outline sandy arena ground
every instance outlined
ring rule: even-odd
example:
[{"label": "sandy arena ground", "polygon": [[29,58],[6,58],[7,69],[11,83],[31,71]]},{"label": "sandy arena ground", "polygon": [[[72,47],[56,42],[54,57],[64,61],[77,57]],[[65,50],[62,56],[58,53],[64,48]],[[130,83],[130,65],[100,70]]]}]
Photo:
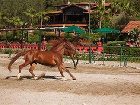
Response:
[{"label": "sandy arena ground", "polygon": [[[78,80],[72,80],[68,74],[64,73],[67,79],[66,81],[60,79],[60,75],[57,69],[58,68],[51,68],[44,66],[40,65],[36,65],[38,66],[34,72],[38,75],[45,72],[46,76],[45,77],[40,79],[41,80],[35,80],[31,79],[31,75],[28,71],[29,66],[23,69],[22,72],[23,79],[21,80],[17,80],[16,76],[18,73],[18,66],[24,60],[20,59],[18,60],[13,64],[12,73],[11,73],[7,70],[7,66],[10,60],[9,58],[0,58],[0,105],[140,105],[140,71],[139,67],[133,68],[135,67],[129,67],[125,68],[125,67],[110,66],[112,63],[107,66],[105,66],[94,64],[79,64],[77,70],[72,69],[74,68],[69,68],[71,72],[77,79]],[[66,67],[73,67],[73,65],[68,63],[67,62]],[[10,76],[10,78],[6,79],[4,79],[8,76]]]}]

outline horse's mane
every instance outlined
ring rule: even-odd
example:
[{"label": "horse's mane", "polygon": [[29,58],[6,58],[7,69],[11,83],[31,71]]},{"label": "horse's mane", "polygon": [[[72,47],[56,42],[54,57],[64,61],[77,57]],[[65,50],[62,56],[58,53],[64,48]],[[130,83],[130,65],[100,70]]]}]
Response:
[{"label": "horse's mane", "polygon": [[50,42],[52,47],[51,48],[50,50],[54,50],[58,48],[59,47],[62,42],[63,44],[63,41],[59,40],[50,40],[52,41],[48,41]]},{"label": "horse's mane", "polygon": [[50,50],[52,51],[56,51],[54,50],[58,49],[58,46],[59,48],[61,43],[65,43],[66,46],[68,46],[64,48],[70,50],[75,51],[76,49],[76,48],[74,44],[68,40],[64,38],[58,38],[60,39],[50,40],[49,42],[52,46]]}]

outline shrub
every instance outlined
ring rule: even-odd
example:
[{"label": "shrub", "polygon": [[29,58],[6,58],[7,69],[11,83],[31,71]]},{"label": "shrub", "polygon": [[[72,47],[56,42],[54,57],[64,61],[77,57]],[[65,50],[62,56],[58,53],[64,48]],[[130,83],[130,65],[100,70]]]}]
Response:
[{"label": "shrub", "polygon": [[134,47],[127,47],[113,46],[104,46],[104,53],[108,54],[112,54],[119,55],[118,57],[120,58],[120,54],[124,60],[124,57],[127,61],[136,62],[140,62],[140,48]]},{"label": "shrub", "polygon": [[[127,55],[128,56],[130,56],[137,57],[135,56],[139,57],[140,55],[139,51],[140,53],[140,48],[136,47],[128,47],[114,46],[104,46],[104,52],[110,54],[115,54],[120,55],[121,53]],[[122,49],[122,53],[121,51]]]},{"label": "shrub", "polygon": [[0,52],[3,54],[12,54],[13,52],[13,50],[8,48],[6,49],[1,49]]},{"label": "shrub", "polygon": [[125,45],[125,41],[110,41],[106,44],[109,46],[124,46]]}]

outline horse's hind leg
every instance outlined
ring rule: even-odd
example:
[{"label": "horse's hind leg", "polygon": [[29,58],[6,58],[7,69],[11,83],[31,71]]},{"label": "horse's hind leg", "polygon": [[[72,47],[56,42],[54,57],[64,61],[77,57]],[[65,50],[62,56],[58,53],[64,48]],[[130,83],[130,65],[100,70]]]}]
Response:
[{"label": "horse's hind leg", "polygon": [[34,63],[30,64],[31,66],[29,69],[29,71],[32,75],[34,78],[34,79],[38,79],[33,72],[34,68],[35,70],[36,65],[37,64]]},{"label": "horse's hind leg", "polygon": [[63,71],[60,65],[59,64],[58,69],[62,77],[64,77],[63,72]]},{"label": "horse's hind leg", "polygon": [[76,64],[73,57],[71,57],[72,60],[74,65],[74,69],[76,69]]},{"label": "horse's hind leg", "polygon": [[76,56],[77,61],[76,59],[75,70],[77,68],[78,60],[79,62],[79,57]]},{"label": "horse's hind leg", "polygon": [[78,61],[79,60],[77,56],[76,59],[77,57],[77,61],[75,63],[74,56],[71,55],[70,57],[72,60],[74,65],[74,69],[78,68],[77,67]]},{"label": "horse's hind leg", "polygon": [[26,62],[20,65],[19,66],[19,72],[17,76],[18,79],[20,79],[21,73],[22,68],[28,65],[29,64],[31,63],[28,61],[24,61]]}]

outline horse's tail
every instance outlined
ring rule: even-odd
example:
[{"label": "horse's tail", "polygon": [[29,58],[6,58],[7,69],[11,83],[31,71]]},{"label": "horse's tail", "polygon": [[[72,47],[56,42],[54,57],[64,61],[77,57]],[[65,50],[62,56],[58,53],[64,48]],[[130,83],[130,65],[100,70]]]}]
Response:
[{"label": "horse's tail", "polygon": [[11,67],[14,62],[21,56],[25,55],[28,51],[22,51],[24,52],[19,52],[16,56],[12,58],[8,66],[8,70],[11,71]]}]

